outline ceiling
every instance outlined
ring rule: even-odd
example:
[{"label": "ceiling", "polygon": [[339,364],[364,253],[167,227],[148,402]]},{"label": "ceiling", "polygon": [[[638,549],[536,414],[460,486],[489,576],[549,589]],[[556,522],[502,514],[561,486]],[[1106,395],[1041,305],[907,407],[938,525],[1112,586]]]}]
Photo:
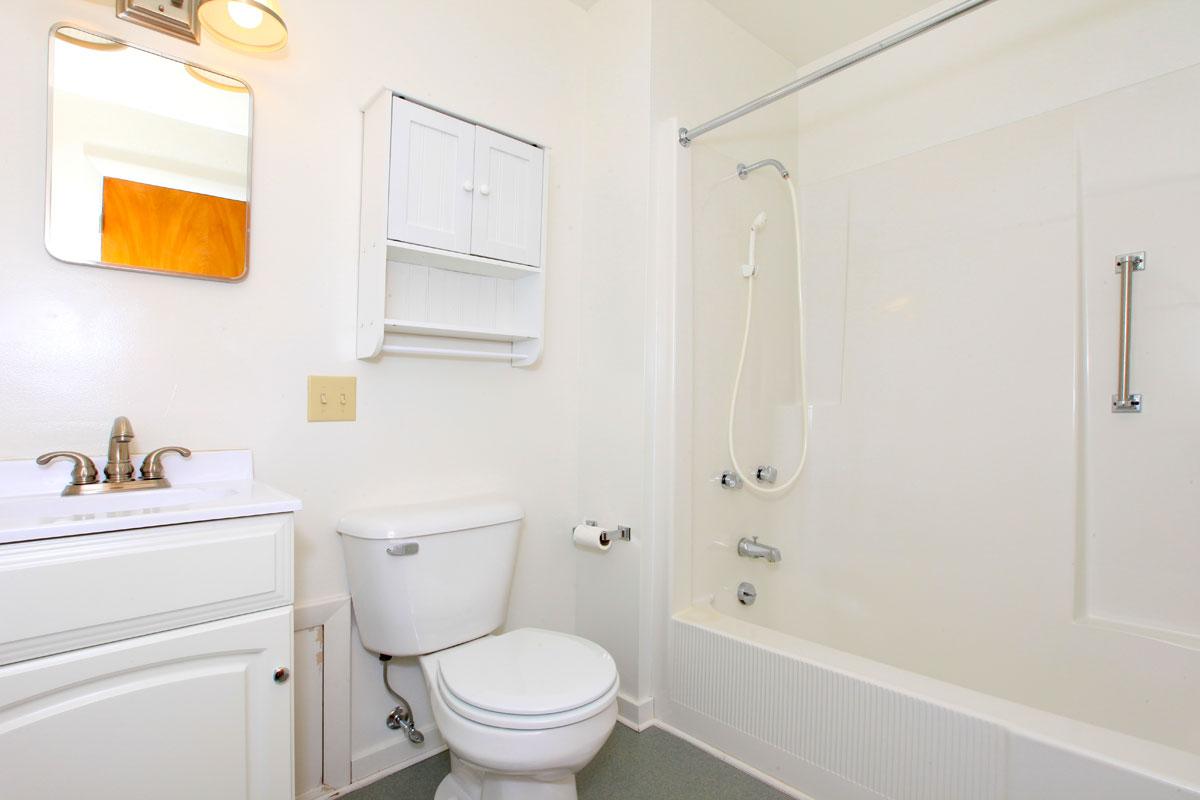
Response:
[{"label": "ceiling", "polygon": [[802,66],[931,6],[933,0],[821,0],[708,0],[711,4],[763,42],[798,66]]},{"label": "ceiling", "polygon": [[[707,0],[732,20],[796,65],[802,66],[932,5],[934,0]],[[570,0],[587,10],[599,0]]]}]

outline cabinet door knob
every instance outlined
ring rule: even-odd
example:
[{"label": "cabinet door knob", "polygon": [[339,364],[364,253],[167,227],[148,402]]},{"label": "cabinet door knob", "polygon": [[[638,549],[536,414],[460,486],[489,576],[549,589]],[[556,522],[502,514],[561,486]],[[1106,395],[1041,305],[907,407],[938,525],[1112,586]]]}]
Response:
[{"label": "cabinet door knob", "polygon": [[486,196],[490,194],[490,188],[488,184],[482,184],[479,189],[480,194]]},{"label": "cabinet door knob", "polygon": [[468,180],[464,182],[463,187],[463,191],[470,192],[474,191],[474,185],[472,181]]},{"label": "cabinet door knob", "polygon": [[286,667],[279,667],[274,672],[274,681],[279,684],[287,682],[290,676],[290,670]]}]

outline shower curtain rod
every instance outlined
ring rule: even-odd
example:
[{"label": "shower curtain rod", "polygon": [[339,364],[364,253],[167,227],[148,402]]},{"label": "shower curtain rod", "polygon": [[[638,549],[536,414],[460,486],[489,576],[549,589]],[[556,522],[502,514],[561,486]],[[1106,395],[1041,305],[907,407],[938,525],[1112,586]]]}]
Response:
[{"label": "shower curtain rod", "polygon": [[847,68],[939,26],[944,23],[988,3],[993,0],[964,0],[923,21],[896,33],[802,77],[780,88],[693,128],[679,128],[679,144],[685,148],[697,138],[715,129],[777,101]]}]

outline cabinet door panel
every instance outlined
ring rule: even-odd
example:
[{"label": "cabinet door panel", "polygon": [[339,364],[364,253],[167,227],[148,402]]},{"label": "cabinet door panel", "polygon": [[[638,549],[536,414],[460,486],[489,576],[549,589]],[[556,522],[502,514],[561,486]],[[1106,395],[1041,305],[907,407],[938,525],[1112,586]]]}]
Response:
[{"label": "cabinet door panel", "polygon": [[393,98],[388,238],[396,240],[462,252],[470,251],[475,126],[399,98]]},{"label": "cabinet door panel", "polygon": [[541,240],[543,177],[543,154],[540,149],[484,128],[477,128],[475,138],[475,195],[472,225],[471,252],[476,255],[541,267]]},{"label": "cabinet door panel", "polygon": [[87,797],[96,800],[211,800],[292,800],[291,684],[273,682],[275,667],[290,666],[292,629],[290,607],[224,620],[16,664],[0,669],[0,770],[5,800]]}]

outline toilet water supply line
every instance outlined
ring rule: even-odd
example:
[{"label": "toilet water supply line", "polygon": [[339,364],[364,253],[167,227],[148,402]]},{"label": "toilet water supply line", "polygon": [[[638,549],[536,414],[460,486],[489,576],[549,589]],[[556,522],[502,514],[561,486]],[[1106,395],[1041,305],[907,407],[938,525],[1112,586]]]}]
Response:
[{"label": "toilet water supply line", "polygon": [[411,706],[406,699],[393,689],[390,683],[388,668],[392,655],[380,654],[379,659],[383,667],[383,676],[384,684],[388,692],[398,701],[398,705],[389,713],[386,719],[386,724],[389,729],[402,731],[411,743],[420,745],[424,743],[425,738],[423,733],[417,728]]},{"label": "toilet water supply line", "polygon": [[[802,287],[802,264],[799,208],[795,189],[789,175],[780,169],[788,189],[792,206],[796,252],[796,272],[799,337],[798,393],[802,419],[802,442],[799,462],[792,475],[779,486],[765,487],[747,477],[738,461],[735,450],[735,419],[740,388],[744,370],[753,313],[754,283],[758,268],[756,260],[756,242],[758,232],[766,222],[766,212],[760,212],[755,218],[750,229],[748,263],[742,267],[742,273],[748,282],[745,324],[730,406],[728,430],[728,448],[734,471],[746,487],[762,494],[771,495],[786,492],[796,483],[805,466],[808,448],[809,428],[805,371],[804,311]],[[745,176],[739,168],[739,175]]]}]

